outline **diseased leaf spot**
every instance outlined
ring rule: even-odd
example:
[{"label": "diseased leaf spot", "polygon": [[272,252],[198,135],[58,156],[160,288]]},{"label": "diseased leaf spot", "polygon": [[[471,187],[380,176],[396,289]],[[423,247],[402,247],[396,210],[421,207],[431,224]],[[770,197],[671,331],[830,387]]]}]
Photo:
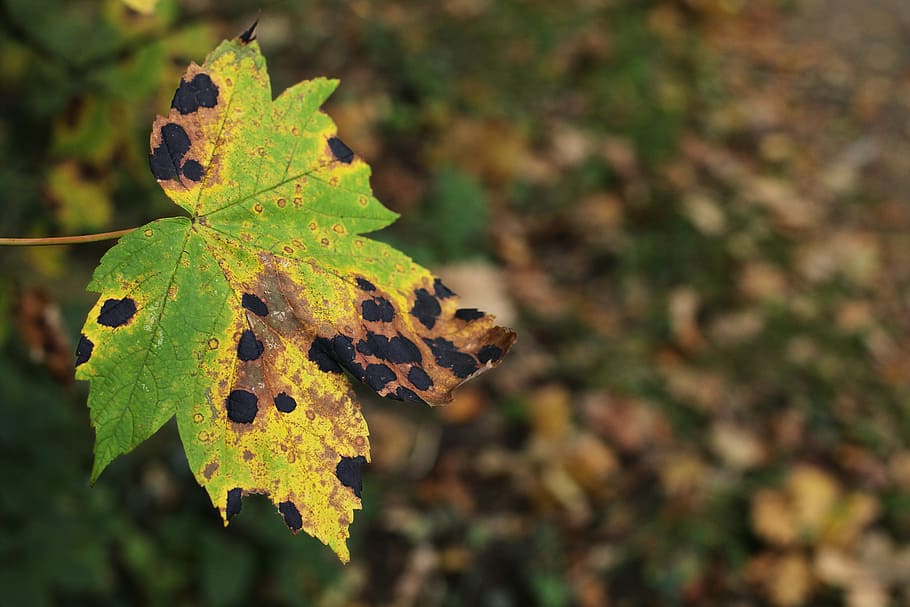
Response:
[{"label": "diseased leaf spot", "polygon": [[242,307],[252,312],[258,316],[263,317],[268,316],[268,309],[264,301],[256,295],[251,293],[243,293],[241,300]]},{"label": "diseased leaf spot", "polygon": [[441,307],[438,301],[424,288],[415,290],[415,302],[411,312],[428,330],[434,327],[436,320],[441,313]]},{"label": "diseased leaf spot", "polygon": [[352,338],[344,335],[337,335],[331,339],[319,337],[315,339],[308,353],[308,359],[317,364],[322,371],[340,373],[342,368],[346,370],[359,380],[364,381],[364,370],[362,366],[354,361],[356,354]]},{"label": "diseased leaf spot", "polygon": [[363,278],[358,277],[354,279],[360,289],[365,291],[372,292],[376,290],[376,287],[369,281]]},{"label": "diseased leaf spot", "polygon": [[394,309],[391,303],[386,299],[382,297],[373,297],[372,299],[363,301],[361,308],[364,320],[372,322],[380,321],[383,322],[391,322],[394,317]]},{"label": "diseased leaf spot", "polygon": [[226,509],[226,518],[229,520],[236,515],[240,513],[242,506],[242,489],[238,487],[232,489],[227,492]]},{"label": "diseased leaf spot", "polygon": [[351,148],[346,145],[342,140],[337,137],[332,137],[328,139],[329,147],[334,157],[339,161],[346,164],[350,164],[354,158],[354,154]]},{"label": "diseased leaf spot", "polygon": [[418,389],[423,391],[427,390],[433,386],[433,382],[429,375],[421,367],[413,366],[408,373],[408,381]]},{"label": "diseased leaf spot", "polygon": [[103,304],[98,317],[97,322],[102,325],[115,328],[127,324],[137,311],[135,301],[130,298],[126,297],[120,300],[114,299],[108,299]]},{"label": "diseased leaf spot", "polygon": [[258,411],[258,399],[255,394],[245,390],[240,389],[231,391],[227,399],[227,415],[230,420],[237,423],[252,423]]},{"label": "diseased leaf spot", "polygon": [[434,291],[436,296],[440,299],[445,299],[451,297],[455,295],[455,293],[445,286],[439,278],[434,279]]},{"label": "diseased leaf spot", "polygon": [[190,147],[190,140],[185,130],[180,125],[173,123],[167,123],[160,128],[161,143],[149,156],[149,167],[157,180],[169,180],[178,178],[181,173],[180,168],[181,161]]},{"label": "diseased leaf spot", "polygon": [[390,339],[386,360],[395,363],[409,363],[414,362],[418,363],[422,362],[422,355],[416,344],[404,336],[399,335]]},{"label": "diseased leaf spot", "polygon": [[[366,340],[360,340],[356,346],[356,350],[360,353],[368,356],[373,355],[381,357],[381,355],[376,353],[374,346],[370,342],[371,340],[376,338],[376,335],[368,331]],[[386,336],[378,336],[379,338],[383,338]]]},{"label": "diseased leaf spot", "polygon": [[94,345],[92,341],[87,338],[84,334],[81,334],[75,353],[75,366],[78,366],[88,361],[92,354]]},{"label": "diseased leaf spot", "polygon": [[278,508],[286,524],[290,530],[296,533],[302,528],[302,518],[298,509],[291,501],[286,501],[279,504]]},{"label": "diseased leaf spot", "polygon": [[180,114],[185,115],[197,111],[200,107],[213,108],[217,103],[219,90],[208,74],[198,72],[189,83],[182,79],[170,106],[177,109]]},{"label": "diseased leaf spot", "polygon": [[333,355],[333,346],[332,341],[327,338],[321,337],[317,337],[313,342],[308,352],[308,360],[317,364],[318,368],[323,372],[342,373],[341,368]]},{"label": "diseased leaf spot", "polygon": [[353,343],[353,339],[345,335],[339,334],[332,339],[332,346],[338,360],[342,362],[348,362],[353,361],[355,356]]},{"label": "diseased leaf spot", "polygon": [[441,366],[450,369],[459,378],[465,378],[469,376],[477,370],[478,366],[473,357],[456,349],[453,343],[443,338],[429,339],[422,340],[429,346],[434,356],[436,363]]},{"label": "diseased leaf spot", "polygon": [[244,330],[238,343],[237,352],[238,358],[243,361],[250,361],[257,360],[262,354],[264,350],[263,344],[260,340],[256,339],[255,333],[250,329]]},{"label": "diseased leaf spot", "polygon": [[477,309],[473,308],[460,308],[454,314],[455,318],[469,322],[475,320],[482,318],[486,315],[483,312]]},{"label": "diseased leaf spot", "polygon": [[178,175],[178,167],[167,151],[165,145],[161,145],[149,154],[149,167],[154,177],[158,180],[162,181],[175,179]]},{"label": "diseased leaf spot", "polygon": [[390,339],[383,335],[367,331],[367,340],[360,340],[357,345],[357,351],[365,355],[372,355],[392,363],[401,364],[422,361],[422,356],[417,346],[410,340],[403,336],[399,335]]},{"label": "diseased leaf spot", "polygon": [[364,379],[365,383],[375,391],[379,391],[396,378],[395,373],[387,366],[383,364],[370,364],[366,367]]},{"label": "diseased leaf spot", "polygon": [[289,413],[295,410],[297,406],[297,403],[295,399],[284,392],[280,392],[274,399],[274,403],[278,411],[285,413]]},{"label": "diseased leaf spot", "polygon": [[[411,390],[403,386],[399,386],[396,391],[394,398],[404,401],[424,402],[422,398]],[[391,397],[393,395],[388,395]]]},{"label": "diseased leaf spot", "polygon": [[354,457],[342,456],[336,467],[335,474],[342,485],[352,489],[356,497],[360,498],[362,491],[362,482],[361,467],[366,461],[366,457],[359,455]]},{"label": "diseased leaf spot", "polygon": [[364,370],[362,366],[354,361],[356,355],[352,338],[344,335],[336,335],[332,341],[332,345],[336,360],[357,379],[364,381]]},{"label": "diseased leaf spot", "polygon": [[483,365],[490,361],[497,362],[502,356],[503,352],[500,347],[491,344],[483,347],[478,351],[477,356],[478,359]]},{"label": "diseased leaf spot", "polygon": [[204,173],[202,165],[195,160],[189,159],[184,163],[182,171],[183,175],[194,182],[199,182],[202,178]]}]

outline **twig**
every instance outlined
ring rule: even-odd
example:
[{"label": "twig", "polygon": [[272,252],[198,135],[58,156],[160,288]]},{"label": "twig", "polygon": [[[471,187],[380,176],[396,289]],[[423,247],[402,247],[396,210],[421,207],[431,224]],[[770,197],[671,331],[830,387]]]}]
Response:
[{"label": "twig", "polygon": [[107,232],[91,234],[70,236],[25,238],[17,237],[0,237],[0,246],[45,246],[75,244],[95,242],[114,239],[118,238],[135,230],[136,228],[125,229]]}]

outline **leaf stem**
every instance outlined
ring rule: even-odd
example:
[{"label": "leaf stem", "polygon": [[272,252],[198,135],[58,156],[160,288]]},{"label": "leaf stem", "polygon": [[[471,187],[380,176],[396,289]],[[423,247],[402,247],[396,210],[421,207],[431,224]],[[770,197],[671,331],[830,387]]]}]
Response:
[{"label": "leaf stem", "polygon": [[135,230],[137,228],[125,228],[127,229],[91,234],[70,236],[25,238],[17,237],[0,237],[0,246],[43,246],[58,245],[77,244],[95,242],[118,238]]}]

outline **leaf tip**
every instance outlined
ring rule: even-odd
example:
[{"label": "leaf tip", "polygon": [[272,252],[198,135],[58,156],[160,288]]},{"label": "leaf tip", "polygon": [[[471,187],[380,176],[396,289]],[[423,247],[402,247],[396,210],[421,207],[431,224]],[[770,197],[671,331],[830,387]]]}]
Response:
[{"label": "leaf tip", "polygon": [[340,541],[342,542],[332,545],[331,547],[339,559],[343,564],[347,564],[350,560],[350,553],[345,540]]},{"label": "leaf tip", "polygon": [[256,30],[259,20],[258,16],[255,21],[245,30],[238,35],[237,38],[240,43],[244,45],[248,44],[256,39]]},{"label": "leaf tip", "polygon": [[94,486],[101,474],[106,468],[110,461],[102,459],[99,454],[96,453],[89,481],[90,486]]}]

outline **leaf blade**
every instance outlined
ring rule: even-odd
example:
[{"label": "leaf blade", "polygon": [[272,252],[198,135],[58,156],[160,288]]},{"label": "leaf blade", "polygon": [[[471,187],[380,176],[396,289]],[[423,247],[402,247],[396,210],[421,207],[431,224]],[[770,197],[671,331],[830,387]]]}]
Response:
[{"label": "leaf blade", "polygon": [[[99,352],[88,357],[76,376],[92,380],[90,406],[97,433],[95,478],[112,458],[133,448],[174,414],[191,469],[226,522],[240,510],[244,494],[267,494],[293,533],[303,530],[328,544],[344,562],[350,557],[346,544],[354,510],[360,509],[360,466],[370,460],[368,429],[345,373],[389,398],[443,404],[463,381],[497,365],[515,340],[515,334],[476,309],[465,315],[455,294],[402,252],[362,236],[392,223],[397,216],[372,196],[369,166],[338,138],[333,121],[319,109],[338,84],[322,77],[293,86],[273,101],[266,66],[257,44],[242,37],[218,46],[201,66],[192,63],[182,78],[168,114],[155,119],[150,140],[150,168],[165,192],[192,217],[163,220],[125,238],[104,258],[89,288],[103,293],[83,329]],[[126,352],[131,357],[130,373],[111,384],[116,358]],[[94,313],[111,317],[112,323],[91,324]]]}]

